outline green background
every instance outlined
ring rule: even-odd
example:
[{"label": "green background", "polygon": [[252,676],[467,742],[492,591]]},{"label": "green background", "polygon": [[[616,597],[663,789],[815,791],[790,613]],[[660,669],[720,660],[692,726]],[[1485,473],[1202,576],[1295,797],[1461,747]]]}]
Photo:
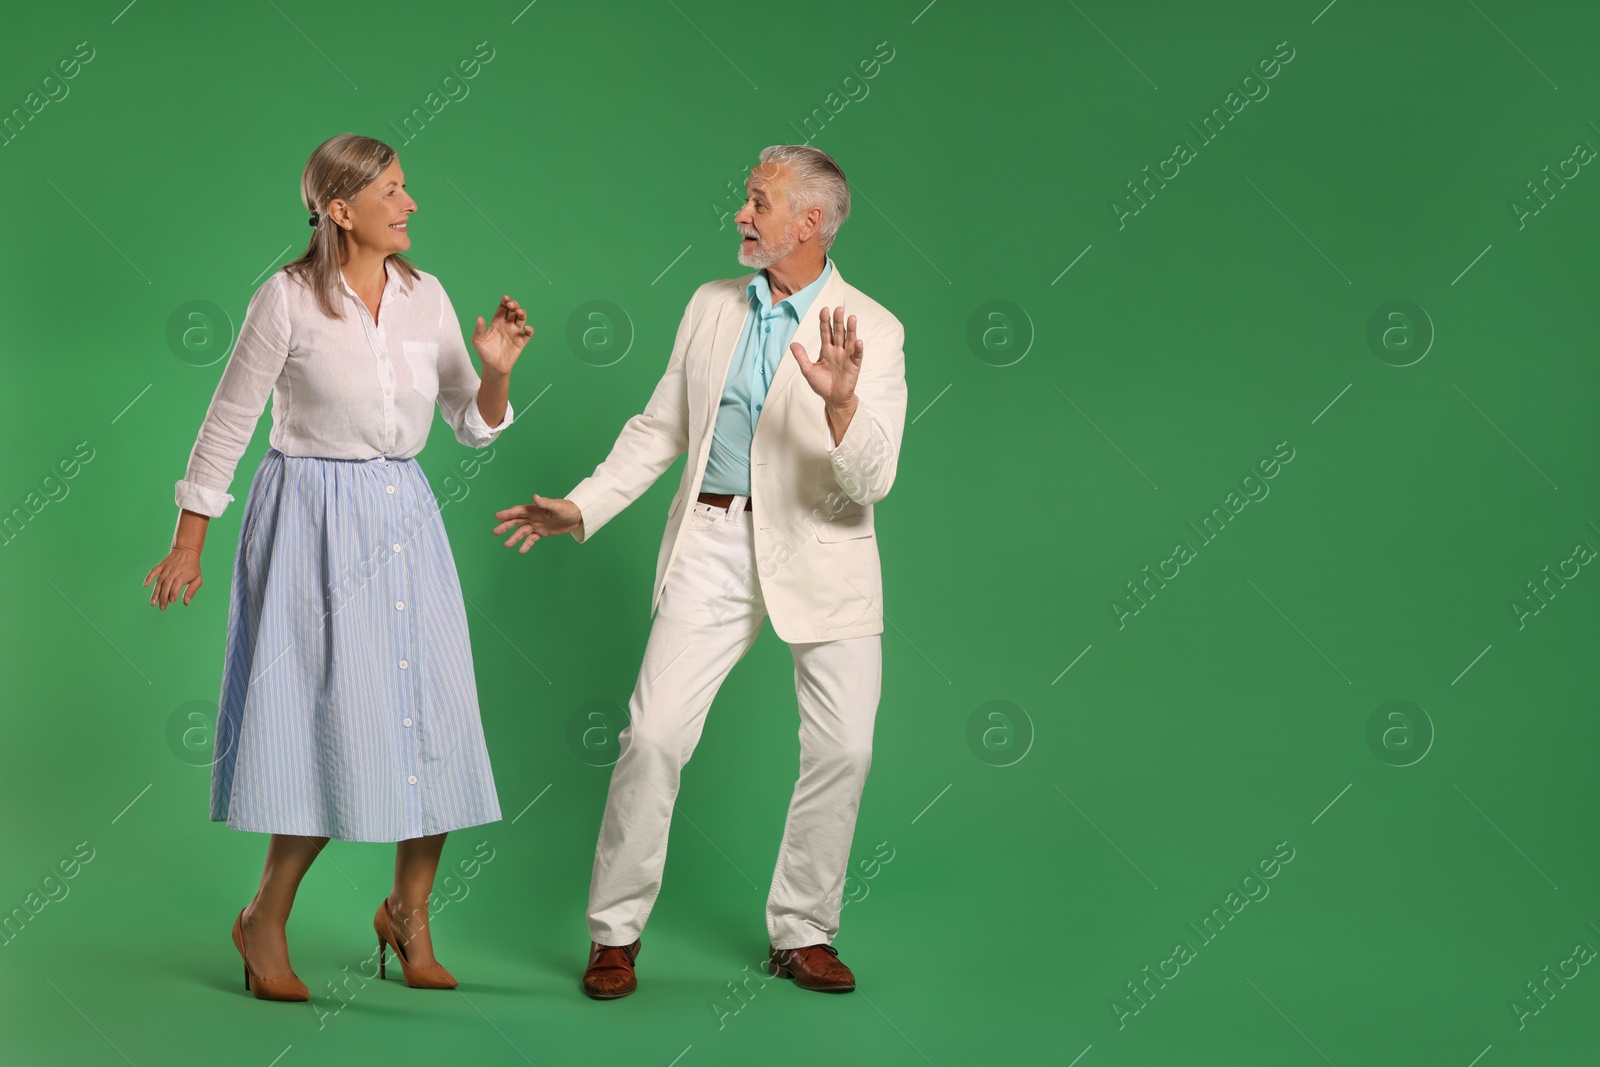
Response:
[{"label": "green background", "polygon": [[[477,1063],[879,1063],[1564,1065],[1592,1061],[1600,1028],[1600,973],[1565,959],[1600,942],[1594,670],[1600,579],[1588,565],[1521,624],[1511,602],[1583,544],[1600,549],[1595,324],[1600,177],[1589,164],[1520,224],[1512,201],[1582,144],[1600,145],[1593,5],[1499,0],[1200,4],[820,2],[779,9],[714,0],[346,5],[111,2],[8,9],[0,45],[0,113],[19,107],[81,40],[95,55],[0,151],[5,237],[0,514],[57,493],[0,546],[4,723],[0,910],[21,907],[80,841],[95,857],[0,948],[0,1060],[7,1064],[340,1064],[395,1056]],[[391,847],[334,843],[304,884],[289,932],[314,1008],[251,1000],[226,930],[254,889],[266,840],[207,822],[208,753],[181,736],[190,710],[216,701],[242,495],[267,443],[264,418],[205,552],[209,583],[190,608],[155,614],[140,583],[169,543],[173,492],[249,294],[308,238],[297,180],[312,148],[347,129],[395,144],[417,201],[412,256],[445,284],[466,326],[510,291],[538,329],[512,381],[518,419],[472,478],[442,425],[420,458],[441,498],[468,600],[483,713],[505,820],[452,835],[446,863],[494,850],[434,922],[439,955],[463,981],[459,994],[421,994],[394,980],[330,991],[371,952],[370,916],[391,875]],[[571,737],[595,702],[625,707],[647,633],[652,568],[677,467],[587,546],[562,539],[519,558],[496,547],[490,513],[537,493],[560,496],[591,471],[657,381],[688,294],[738,267],[727,186],[814,110],[857,195],[834,253],[844,275],[905,322],[909,411],[898,483],[876,514],[886,587],[884,692],[839,947],[862,984],[851,997],[814,997],[779,981],[732,998],[766,953],[762,911],[797,757],[792,662],[768,632],[724,685],[683,786],[664,888],[645,938],[639,993],[615,1005],[580,996],[586,888],[609,770]],[[1190,530],[1283,441],[1293,456],[1210,544]],[[1191,929],[1283,841],[1294,855],[1210,944]],[[1282,43],[1295,54],[1210,144],[1191,129]],[[409,142],[395,129],[482,41],[494,56]],[[1111,202],[1182,139],[1196,157],[1120,226]],[[1195,555],[1130,618],[1111,607],[1182,539]],[[1183,940],[1195,955],[1142,1005],[1126,988]],[[214,303],[228,318],[174,347],[168,321],[192,300]],[[589,349],[567,341],[573,314],[597,299],[619,308]],[[1580,970],[1521,1023],[1513,1004],[1548,967]],[[1374,347],[1368,323],[1397,299],[1416,310]],[[67,483],[43,481],[83,441],[94,455]],[[883,41],[894,55],[867,83],[844,81]]]}]

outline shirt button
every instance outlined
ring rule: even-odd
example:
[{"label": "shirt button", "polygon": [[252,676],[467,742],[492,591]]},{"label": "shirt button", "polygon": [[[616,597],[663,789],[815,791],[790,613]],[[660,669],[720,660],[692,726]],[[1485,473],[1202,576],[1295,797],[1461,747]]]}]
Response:
[{"label": "shirt button", "polygon": [[398,667],[403,670],[408,668],[409,665],[407,660],[403,659],[398,661]]},{"label": "shirt button", "polygon": [[414,775],[410,775],[407,779],[408,783],[413,785],[417,783],[417,777]]},{"label": "shirt button", "polygon": [[396,601],[395,606],[396,610],[403,610],[405,605],[403,601]]},{"label": "shirt button", "polygon": [[408,728],[413,725],[413,721],[411,717],[405,717],[403,720],[403,725]]},{"label": "shirt button", "polygon": [[387,486],[386,487],[386,492],[391,495],[396,492],[396,488],[392,484]]},{"label": "shirt button", "polygon": [[391,396],[391,391],[387,389],[383,392],[386,397]]},{"label": "shirt button", "polygon": [[393,552],[398,553],[401,551],[401,546],[398,542],[392,546]]}]

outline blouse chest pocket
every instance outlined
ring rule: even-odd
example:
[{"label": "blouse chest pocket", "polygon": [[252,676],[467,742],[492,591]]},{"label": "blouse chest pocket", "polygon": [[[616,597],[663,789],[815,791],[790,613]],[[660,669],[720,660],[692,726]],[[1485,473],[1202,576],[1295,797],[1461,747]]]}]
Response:
[{"label": "blouse chest pocket", "polygon": [[436,399],[438,391],[438,354],[439,346],[437,342],[414,341],[404,341],[403,352],[410,371],[412,388],[419,394],[431,403]]}]

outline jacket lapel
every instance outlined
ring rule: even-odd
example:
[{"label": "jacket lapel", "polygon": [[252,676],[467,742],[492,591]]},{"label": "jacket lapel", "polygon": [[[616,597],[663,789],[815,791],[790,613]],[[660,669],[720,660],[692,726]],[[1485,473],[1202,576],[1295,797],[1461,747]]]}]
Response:
[{"label": "jacket lapel", "polygon": [[711,344],[709,369],[707,376],[706,416],[708,422],[702,431],[709,436],[717,414],[734,353],[750,310],[747,292],[748,285],[753,275],[739,279],[737,291],[728,298],[718,311]]}]

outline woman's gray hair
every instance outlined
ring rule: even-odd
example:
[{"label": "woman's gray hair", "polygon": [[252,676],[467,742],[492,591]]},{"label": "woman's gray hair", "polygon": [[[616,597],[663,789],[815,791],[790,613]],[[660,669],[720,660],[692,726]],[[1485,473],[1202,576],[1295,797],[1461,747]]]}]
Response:
[{"label": "woman's gray hair", "polygon": [[850,212],[850,192],[844,173],[835,160],[826,152],[807,145],[773,145],[760,152],[759,163],[779,163],[788,169],[787,192],[791,213],[800,214],[814,207],[821,207],[824,216],[818,233],[824,250],[829,249]]}]

